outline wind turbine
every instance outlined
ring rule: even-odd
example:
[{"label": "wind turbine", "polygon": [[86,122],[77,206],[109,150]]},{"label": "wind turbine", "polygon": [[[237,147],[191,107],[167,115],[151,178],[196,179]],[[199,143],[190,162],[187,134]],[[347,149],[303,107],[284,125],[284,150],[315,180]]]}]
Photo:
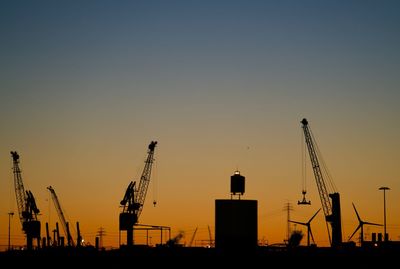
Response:
[{"label": "wind turbine", "polygon": [[354,204],[353,202],[352,204],[358,219],[359,223],[359,224],[353,233],[349,238],[349,242],[351,239],[358,230],[360,229],[360,243],[362,247],[364,240],[363,225],[365,224],[369,225],[382,226],[381,224],[372,223],[370,222],[366,222],[362,220],[361,219],[358,213]]},{"label": "wind turbine", "polygon": [[309,220],[308,222],[304,223],[305,222],[300,222],[289,220],[289,222],[290,222],[306,226],[307,228],[307,246],[310,246],[310,235],[311,237],[313,242],[315,243],[312,233],[311,228],[311,222],[314,218],[319,212],[322,209],[320,208]]}]

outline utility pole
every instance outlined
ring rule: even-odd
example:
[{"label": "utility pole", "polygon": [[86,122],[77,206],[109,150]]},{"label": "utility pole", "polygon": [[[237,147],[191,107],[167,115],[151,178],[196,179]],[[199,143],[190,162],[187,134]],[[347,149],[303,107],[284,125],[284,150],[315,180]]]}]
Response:
[{"label": "utility pole", "polygon": [[290,232],[290,211],[293,211],[293,208],[290,202],[287,202],[285,205],[284,210],[287,211],[287,242],[289,242],[290,234],[291,230]]},{"label": "utility pole", "polygon": [[99,248],[101,249],[103,246],[103,236],[107,235],[106,234],[106,232],[104,228],[102,227],[100,227],[97,233],[97,235],[99,238]]},{"label": "utility pole", "polygon": [[390,188],[388,187],[380,187],[379,190],[383,190],[384,196],[384,242],[387,242],[388,240],[388,238],[386,230],[386,194],[385,196],[386,190],[390,190]]},{"label": "utility pole", "polygon": [[8,215],[8,248],[9,252],[11,249],[11,245],[10,232],[10,219],[14,214],[13,212],[9,212]]}]

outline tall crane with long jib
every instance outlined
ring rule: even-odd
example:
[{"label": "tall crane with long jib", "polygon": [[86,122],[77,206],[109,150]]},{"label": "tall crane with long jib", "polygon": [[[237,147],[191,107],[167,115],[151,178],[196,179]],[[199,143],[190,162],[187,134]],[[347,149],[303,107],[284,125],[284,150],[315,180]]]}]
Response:
[{"label": "tall crane with long jib", "polygon": [[75,246],[75,243],[71,235],[69,227],[69,223],[66,220],[61,206],[58,198],[56,194],[54,189],[50,186],[46,188],[50,191],[53,202],[57,212],[60,220],[62,224],[67,240],[67,245],[70,246]]},{"label": "tall crane with long jib", "polygon": [[145,161],[145,165],[140,179],[139,185],[140,186],[136,187],[136,182],[131,181],[127,188],[124,196],[120,203],[123,208],[122,212],[119,217],[119,230],[122,231],[124,230],[127,231],[127,246],[133,246],[133,227],[138,221],[140,215],[143,209],[144,204],[146,195],[150,180],[152,167],[155,158],[153,158],[156,145],[157,145],[157,141],[152,141],[148,146],[147,157]]},{"label": "tall crane with long jib", "polygon": [[40,247],[40,222],[37,217],[40,211],[37,207],[34,196],[31,191],[27,190],[25,191],[22,178],[21,171],[19,167],[19,161],[20,157],[16,151],[10,151],[13,161],[13,165],[14,183],[19,216],[22,226],[23,231],[26,235],[27,242],[26,246],[29,251],[33,248],[33,239],[37,239],[37,246]]},{"label": "tall crane with long jib", "polygon": [[[328,194],[327,187],[324,180],[323,173],[320,166],[320,162],[318,156],[321,157],[318,148],[314,138],[310,130],[309,125],[307,119],[304,118],[301,122],[308,150],[312,165],[313,171],[315,177],[318,190],[327,225],[328,231],[329,240],[332,247],[336,247],[342,244],[341,214],[340,205],[340,197],[332,181],[330,181],[331,185],[329,186],[334,190]],[[325,174],[329,180],[329,174],[326,168]],[[321,164],[325,167],[323,160],[321,158]],[[331,227],[331,234],[330,232],[328,222]]]}]

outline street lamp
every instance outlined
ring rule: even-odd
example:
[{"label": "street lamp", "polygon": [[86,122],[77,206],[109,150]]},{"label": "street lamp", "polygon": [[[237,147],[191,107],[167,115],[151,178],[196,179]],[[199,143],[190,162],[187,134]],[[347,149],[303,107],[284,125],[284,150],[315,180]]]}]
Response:
[{"label": "street lamp", "polygon": [[8,215],[8,248],[9,252],[11,250],[11,246],[10,233],[10,216],[11,218],[14,214],[13,212],[9,212]]},{"label": "street lamp", "polygon": [[386,242],[388,240],[386,230],[386,195],[385,197],[386,190],[390,190],[390,188],[388,187],[380,187],[379,190],[383,190],[384,196],[384,241]]}]

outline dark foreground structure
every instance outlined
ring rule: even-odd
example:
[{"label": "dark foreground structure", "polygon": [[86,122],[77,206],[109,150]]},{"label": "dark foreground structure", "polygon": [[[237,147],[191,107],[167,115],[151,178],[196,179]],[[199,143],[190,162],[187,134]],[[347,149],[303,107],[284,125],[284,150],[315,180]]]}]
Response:
[{"label": "dark foreground structure", "polygon": [[227,200],[217,199],[215,202],[215,246],[219,249],[253,249],[257,248],[258,229],[257,200]]},{"label": "dark foreground structure", "polygon": [[13,251],[0,253],[0,264],[2,268],[21,268],[31,266],[38,268],[136,268],[140,266],[164,268],[278,268],[350,268],[350,266],[354,268],[397,268],[400,260],[400,248],[394,248],[344,248],[340,249],[324,248],[298,248],[292,249],[284,248],[260,247],[248,252],[244,250],[236,251],[232,250],[224,251],[212,248],[164,247],[132,247],[134,248],[105,251],[98,251],[94,249],[45,249],[30,251]]}]

